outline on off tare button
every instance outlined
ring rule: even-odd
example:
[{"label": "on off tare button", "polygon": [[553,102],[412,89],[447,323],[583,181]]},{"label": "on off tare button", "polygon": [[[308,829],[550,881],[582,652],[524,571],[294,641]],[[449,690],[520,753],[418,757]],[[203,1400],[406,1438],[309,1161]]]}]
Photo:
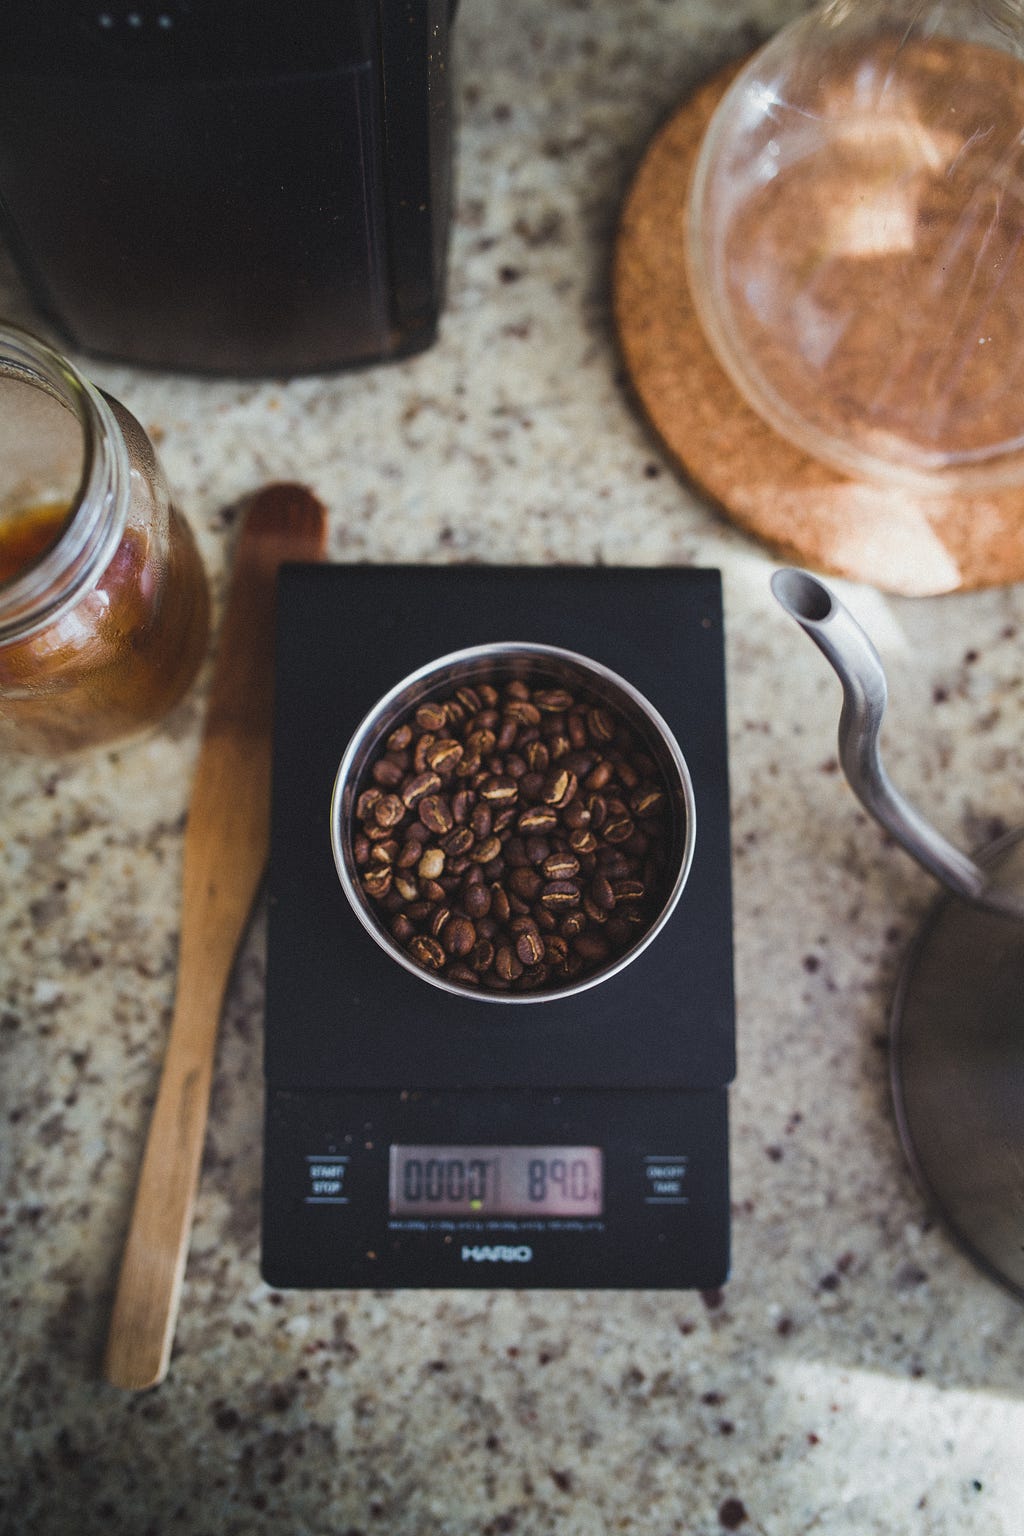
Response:
[{"label": "on off tare button", "polygon": [[648,1155],[644,1157],[644,1204],[649,1205],[687,1205],[689,1201],[685,1186],[689,1159],[685,1153],[662,1156]]}]

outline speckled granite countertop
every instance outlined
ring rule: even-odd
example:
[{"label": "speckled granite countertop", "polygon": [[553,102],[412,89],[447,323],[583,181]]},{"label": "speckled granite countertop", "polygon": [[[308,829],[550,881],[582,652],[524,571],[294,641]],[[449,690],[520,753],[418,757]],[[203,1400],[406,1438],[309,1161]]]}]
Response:
[{"label": "speckled granite countertop", "polygon": [[[901,1158],[887,1096],[886,1016],[900,957],[931,892],[928,880],[864,818],[834,767],[837,688],[822,661],[768,597],[772,559],[711,512],[667,469],[621,385],[609,317],[609,259],[618,205],[651,131],[691,84],[793,12],[794,5],[511,1],[497,8],[466,0],[460,20],[460,191],[443,336],[431,351],[403,365],[289,383],[198,382],[87,364],[151,429],[221,598],[234,533],[224,508],[269,478],[304,478],[331,509],[330,555],[337,560],[707,564],[724,571],[730,699],[740,1072],[733,1094],[734,1275],[723,1293],[272,1293],[258,1277],[263,920],[256,914],[224,1015],[201,1192],[170,1376],[150,1394],[127,1396],[101,1383],[98,1367],[131,1194],[163,1051],[174,986],[182,829],[201,722],[203,687],[149,743],[70,766],[5,765],[0,781],[0,1250],[1,1258],[0,1533],[436,1536],[632,1531],[647,1536],[713,1536],[716,1532],[1014,1536],[1024,1529],[1024,1312],[966,1262],[926,1212]],[[888,752],[893,775],[955,840],[969,846],[1024,818],[1021,589],[915,602],[842,587],[885,655],[893,696]],[[9,269],[0,266],[0,310],[33,319]]]}]

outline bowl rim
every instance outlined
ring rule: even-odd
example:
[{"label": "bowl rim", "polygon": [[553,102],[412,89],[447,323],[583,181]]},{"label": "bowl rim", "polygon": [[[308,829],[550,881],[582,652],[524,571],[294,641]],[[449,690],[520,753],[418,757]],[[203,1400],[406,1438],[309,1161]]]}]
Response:
[{"label": "bowl rim", "polygon": [[[388,957],[422,981],[449,994],[473,1002],[513,1005],[552,1002],[575,996],[614,977],[640,955],[659,934],[674,911],[690,874],[696,841],[696,802],[688,764],[674,733],[659,711],[633,684],[599,661],[568,648],[518,640],[480,644],[445,653],[413,670],[386,692],[364,715],[350,737],[336,772],[330,803],[330,837],[335,866],[342,889],[359,922]],[[659,739],[677,776],[684,815],[681,855],[673,884],[658,914],[636,943],[601,970],[561,987],[521,992],[479,991],[457,984],[424,968],[409,957],[372,912],[358,885],[346,837],[346,792],[353,795],[352,769],[367,740],[380,738],[386,725],[394,726],[393,714],[400,700],[408,707],[407,695],[420,686],[430,686],[445,670],[472,663],[498,663],[518,659],[558,662],[590,674],[625,695]]]}]

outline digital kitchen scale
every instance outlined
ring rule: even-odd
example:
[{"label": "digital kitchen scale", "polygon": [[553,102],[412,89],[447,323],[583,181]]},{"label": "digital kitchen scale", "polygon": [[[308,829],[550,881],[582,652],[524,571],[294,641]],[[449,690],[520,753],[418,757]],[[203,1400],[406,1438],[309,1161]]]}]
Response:
[{"label": "digital kitchen scale", "polygon": [[[715,1288],[729,1269],[727,1089],[735,1070],[728,791],[721,582],[717,571],[688,569],[312,566],[284,567],[279,586],[265,1033],[266,1106],[261,1272],[274,1287],[530,1287]],[[600,661],[638,688],[671,726],[690,767],[696,802],[696,846],[690,878],[666,927],[634,961],[608,980],[567,998],[508,1007],[444,993],[397,965],[360,925],[340,887],[331,851],[329,813],[335,773],[350,736],[376,701],[405,675],[453,649],[513,639],[565,647]]]}]

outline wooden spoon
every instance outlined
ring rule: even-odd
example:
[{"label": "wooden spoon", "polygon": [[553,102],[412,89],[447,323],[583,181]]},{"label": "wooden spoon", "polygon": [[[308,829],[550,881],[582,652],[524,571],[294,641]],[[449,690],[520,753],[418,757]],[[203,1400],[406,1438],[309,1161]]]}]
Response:
[{"label": "wooden spoon", "polygon": [[262,876],[268,850],[272,672],[276,576],[282,561],[321,559],[325,540],[325,511],[313,494],[300,485],[274,484],[252,497],[238,542],[233,579],[221,630],[203,740],[196,772],[184,844],[181,932],[176,997],[169,1038],[119,1277],[104,1364],[106,1379],[122,1388],[141,1389],[157,1384],[166,1375],[183,1279],[207,1117],[217,1029],[233,961]]}]

